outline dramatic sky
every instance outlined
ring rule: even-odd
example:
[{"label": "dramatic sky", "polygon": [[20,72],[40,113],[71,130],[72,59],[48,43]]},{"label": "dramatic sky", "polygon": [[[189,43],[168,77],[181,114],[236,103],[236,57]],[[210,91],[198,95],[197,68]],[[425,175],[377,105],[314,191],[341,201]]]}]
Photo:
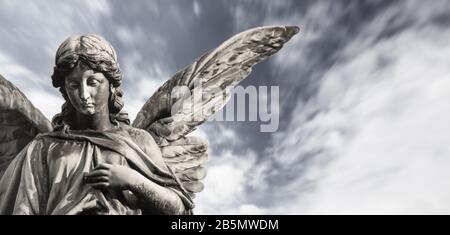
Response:
[{"label": "dramatic sky", "polygon": [[450,1],[394,0],[330,0],[326,1],[264,0],[136,0],[132,1],[64,0],[0,0],[0,73],[15,84],[50,118],[59,111],[63,101],[56,89],[52,88],[50,79],[57,47],[68,36],[76,34],[97,33],[108,39],[116,49],[125,78],[124,83],[126,108],[132,117],[159,86],[174,73],[236,33],[252,27],[266,25],[299,25],[302,31],[277,54],[255,67],[251,76],[241,86],[280,86],[280,106],[272,108],[280,114],[280,127],[275,133],[260,133],[260,122],[211,122],[203,125],[197,133],[208,138],[210,143],[210,158],[205,190],[196,199],[198,214],[389,214],[450,213],[450,41]]}]

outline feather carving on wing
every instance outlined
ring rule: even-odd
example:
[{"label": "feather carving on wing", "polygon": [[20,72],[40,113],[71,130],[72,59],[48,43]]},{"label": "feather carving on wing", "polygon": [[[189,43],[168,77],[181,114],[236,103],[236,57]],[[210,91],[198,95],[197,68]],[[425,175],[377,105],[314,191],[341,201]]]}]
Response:
[{"label": "feather carving on wing", "polygon": [[37,134],[49,132],[53,129],[50,121],[36,108],[32,104],[20,90],[0,75],[0,156],[0,179],[9,164],[14,158]]},{"label": "feather carving on wing", "polygon": [[167,164],[172,168],[188,192],[197,193],[203,189],[203,185],[200,180],[204,178],[206,173],[203,165],[207,159],[207,142],[200,138],[187,135],[193,131],[227,103],[230,98],[230,90],[251,73],[252,66],[272,55],[280,50],[286,42],[299,32],[299,28],[295,26],[275,26],[255,28],[245,31],[234,36],[215,49],[196,60],[190,65],[177,73],[156,91],[141,109],[133,123],[134,127],[147,130],[155,139],[162,150],[163,156]]}]

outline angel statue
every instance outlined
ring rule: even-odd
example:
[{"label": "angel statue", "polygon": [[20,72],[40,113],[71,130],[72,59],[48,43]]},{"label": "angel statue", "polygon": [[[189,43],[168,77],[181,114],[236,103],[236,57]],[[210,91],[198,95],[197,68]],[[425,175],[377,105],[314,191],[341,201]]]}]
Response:
[{"label": "angel statue", "polygon": [[[51,122],[30,102],[22,92],[0,75],[0,214],[193,214],[195,194],[203,190],[202,180],[206,174],[204,164],[207,159],[207,141],[189,134],[227,103],[230,96],[230,89],[250,74],[252,66],[280,50],[285,43],[300,30],[295,26],[274,26],[255,28],[236,35],[177,73],[156,91],[143,106],[132,124],[123,108],[122,76],[115,51],[109,42],[97,35],[72,36],[65,40],[59,47],[56,53],[52,82],[53,86],[59,90],[65,100],[60,113],[54,116]],[[201,87],[201,99],[177,94],[175,87],[186,87],[193,92]],[[202,110],[190,109],[192,105],[198,105]]]}]

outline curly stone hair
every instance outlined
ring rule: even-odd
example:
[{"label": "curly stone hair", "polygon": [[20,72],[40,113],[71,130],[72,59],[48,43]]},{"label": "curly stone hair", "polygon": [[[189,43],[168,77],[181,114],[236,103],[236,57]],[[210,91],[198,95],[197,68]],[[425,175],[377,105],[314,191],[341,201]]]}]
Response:
[{"label": "curly stone hair", "polygon": [[101,37],[97,35],[83,35],[79,36],[72,36],[65,40],[59,47],[56,54],[55,61],[54,71],[51,77],[53,86],[58,88],[66,102],[62,105],[62,111],[53,117],[52,122],[56,130],[66,125],[71,126],[76,112],[73,106],[70,102],[66,93],[64,82],[67,75],[69,75],[78,64],[82,63],[97,72],[101,72],[109,81],[112,86],[116,88],[114,93],[110,94],[109,104],[110,120],[114,123],[121,122],[129,125],[130,121],[127,113],[122,111],[124,104],[122,99],[123,93],[121,87],[122,76],[117,59],[116,53],[111,44]]}]

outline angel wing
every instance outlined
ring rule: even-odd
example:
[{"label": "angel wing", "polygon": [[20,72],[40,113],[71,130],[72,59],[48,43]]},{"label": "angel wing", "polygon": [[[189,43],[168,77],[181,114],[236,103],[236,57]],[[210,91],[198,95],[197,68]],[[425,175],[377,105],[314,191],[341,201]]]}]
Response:
[{"label": "angel wing", "polygon": [[0,75],[0,156],[0,178],[14,157],[38,134],[52,131],[52,126],[50,121],[36,108],[32,104],[21,91],[10,82]]},{"label": "angel wing", "polygon": [[132,125],[135,127],[147,130],[155,139],[162,150],[163,156],[168,165],[173,167],[175,172],[178,176],[187,190],[192,193],[197,193],[203,189],[203,184],[199,181],[205,177],[205,171],[202,166],[206,160],[207,142],[197,137],[186,136],[199,125],[203,123],[212,115],[224,106],[230,98],[230,89],[245,78],[251,73],[252,66],[279,51],[287,41],[300,31],[297,26],[274,26],[256,28],[240,33],[231,38],[212,51],[202,56],[187,67],[177,73],[156,91],[141,109]]}]

